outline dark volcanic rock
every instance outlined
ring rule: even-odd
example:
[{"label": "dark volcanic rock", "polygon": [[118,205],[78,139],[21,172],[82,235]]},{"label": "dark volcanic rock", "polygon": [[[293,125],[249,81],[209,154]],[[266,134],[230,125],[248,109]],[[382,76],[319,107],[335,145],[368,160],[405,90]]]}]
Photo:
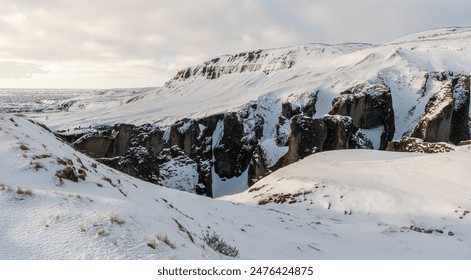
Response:
[{"label": "dark volcanic rock", "polygon": [[79,139],[73,143],[74,148],[89,155],[93,157],[106,157],[109,155],[109,151],[113,141],[112,141],[111,137],[107,136],[95,135],[90,136],[85,136]]},{"label": "dark volcanic rock", "polygon": [[246,150],[245,152],[241,150],[242,146],[242,139],[244,136],[244,129],[243,125],[239,120],[236,113],[229,113],[224,116],[223,123],[223,135],[218,144],[214,149],[215,165],[215,172],[222,178],[231,178],[240,176],[248,165],[250,158]]},{"label": "dark volcanic rock", "polygon": [[453,79],[452,82],[454,105],[451,127],[450,138],[450,142],[457,144],[461,141],[465,141],[470,139],[469,115],[470,101],[470,76],[460,75]]},{"label": "dark volcanic rock", "polygon": [[300,105],[302,106],[295,105],[287,101],[282,103],[282,108],[281,115],[287,119],[290,119],[295,116],[301,114],[308,115],[306,116],[313,117],[316,112],[316,108],[317,96],[318,92],[315,92],[310,94],[305,98],[307,99],[305,103],[306,104]]},{"label": "dark volcanic rock", "polygon": [[126,124],[120,124],[116,126],[115,125],[115,130],[117,133],[115,137],[114,138],[114,152],[113,156],[124,156],[127,152],[129,147],[129,143],[135,127],[134,125]]},{"label": "dark volcanic rock", "polygon": [[469,125],[469,121],[470,87],[470,83],[469,76],[459,75],[453,78],[453,74],[446,75],[442,74],[435,74],[434,78],[440,81],[445,81],[441,89],[431,96],[425,108],[425,113],[418,123],[415,127],[411,135],[413,137],[420,138],[427,142],[446,142],[450,141],[457,145],[461,141],[470,139]]},{"label": "dark volcanic rock", "polygon": [[223,120],[222,129],[222,137],[218,142],[214,149],[215,167],[215,172],[222,178],[231,178],[240,176],[247,168],[249,164],[255,149],[263,131],[263,125],[264,121],[262,117],[256,113],[257,107],[252,105],[247,107],[238,113],[226,113]]},{"label": "dark volcanic rock", "polygon": [[391,93],[388,86],[380,84],[362,84],[349,90],[342,92],[340,96],[334,99],[332,103],[332,108],[329,114],[336,115],[350,116],[352,119],[354,124],[361,128],[368,129],[377,127],[382,125],[384,129],[381,138],[380,149],[385,149],[388,142],[392,140],[394,135],[395,130],[394,113]]},{"label": "dark volcanic rock", "polygon": [[346,116],[334,115],[326,115],[322,120],[324,121],[327,132],[327,136],[323,146],[324,151],[332,150],[347,149],[372,149],[373,147],[371,142],[352,121],[352,118]]},{"label": "dark volcanic rock", "polygon": [[387,151],[404,152],[432,153],[438,153],[454,151],[454,148],[446,143],[434,143],[426,142],[421,139],[417,138],[404,137],[399,140],[392,141],[388,144]]},{"label": "dark volcanic rock", "polygon": [[295,116],[291,123],[291,132],[288,152],[282,159],[282,165],[286,166],[314,153],[322,151],[327,135],[327,129],[323,120],[321,119],[315,119],[305,116]]},{"label": "dark volcanic rock", "polygon": [[159,179],[159,171],[156,157],[149,150],[142,147],[130,147],[127,152],[125,156],[120,156],[109,158],[103,157],[97,159],[98,161],[132,176],[152,183],[158,183]]},{"label": "dark volcanic rock", "polygon": [[249,186],[253,184],[259,180],[264,177],[270,172],[274,169],[270,169],[267,165],[267,163],[266,156],[262,148],[258,145],[253,153],[250,163],[248,173],[249,180],[248,183]]},{"label": "dark volcanic rock", "polygon": [[193,68],[189,68],[179,71],[172,80],[166,83],[166,86],[171,86],[174,81],[182,81],[194,76],[201,76],[207,79],[217,79],[224,75],[235,73],[253,72],[260,71],[268,75],[273,72],[291,68],[295,63],[294,57],[296,56],[296,52],[290,50],[276,57],[269,57],[267,53],[260,50],[255,51],[244,52],[233,55],[220,57],[209,60]]}]

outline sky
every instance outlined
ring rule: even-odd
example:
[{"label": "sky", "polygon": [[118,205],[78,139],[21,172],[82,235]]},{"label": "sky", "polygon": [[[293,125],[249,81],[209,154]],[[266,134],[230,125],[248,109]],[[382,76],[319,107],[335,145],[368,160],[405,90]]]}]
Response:
[{"label": "sky", "polygon": [[180,70],[220,55],[252,50],[315,43],[363,42],[381,44],[409,34],[439,27],[460,26],[471,26],[471,1],[466,0],[305,0],[71,0],[0,0],[0,88],[105,88],[156,87],[162,85]]}]

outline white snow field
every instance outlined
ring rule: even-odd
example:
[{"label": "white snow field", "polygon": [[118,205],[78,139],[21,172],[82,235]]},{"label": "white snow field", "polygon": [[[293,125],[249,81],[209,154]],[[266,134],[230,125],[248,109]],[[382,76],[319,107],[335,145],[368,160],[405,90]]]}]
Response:
[{"label": "white snow field", "polygon": [[[429,155],[353,150],[319,153],[271,174],[241,194],[212,199],[153,185],[112,170],[77,152],[44,129],[23,118],[5,114],[0,114],[0,259],[227,259],[231,257],[216,252],[204,243],[203,235],[215,233],[227,244],[238,250],[240,259],[469,259],[471,255],[471,225],[469,212],[471,208],[471,175],[468,171],[471,166],[471,146],[465,146],[452,153]],[[76,182],[58,177],[66,177],[63,172],[68,166],[78,178]]]}]

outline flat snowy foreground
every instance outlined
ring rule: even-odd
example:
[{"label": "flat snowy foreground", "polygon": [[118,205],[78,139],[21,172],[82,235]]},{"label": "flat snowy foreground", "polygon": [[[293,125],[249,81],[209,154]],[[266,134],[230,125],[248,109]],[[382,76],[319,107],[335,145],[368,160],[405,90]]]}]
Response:
[{"label": "flat snowy foreground", "polygon": [[132,178],[98,163],[58,140],[49,132],[25,119],[1,113],[0,121],[0,259],[229,259],[208,246],[206,237],[217,235],[221,241],[237,250],[239,259],[467,259],[471,256],[471,185],[471,151],[468,145],[450,153],[430,155],[354,150],[319,153],[280,170],[261,180],[247,191],[236,195],[212,199],[161,187]]}]

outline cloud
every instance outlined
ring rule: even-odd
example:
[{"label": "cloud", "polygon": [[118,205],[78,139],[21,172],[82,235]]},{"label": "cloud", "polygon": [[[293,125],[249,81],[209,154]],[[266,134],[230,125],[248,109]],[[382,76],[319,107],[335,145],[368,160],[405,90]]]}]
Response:
[{"label": "cloud", "polygon": [[21,63],[10,61],[0,61],[0,78],[13,79],[21,79],[26,78],[31,79],[34,74],[45,74],[48,72],[42,70],[41,66],[31,63]]},{"label": "cloud", "polygon": [[[196,64],[221,54],[232,53],[261,48],[279,47],[313,42],[338,43],[347,41],[383,43],[411,33],[436,27],[455,25],[471,25],[471,18],[467,15],[471,2],[466,0],[402,0],[390,1],[368,0],[331,0],[327,1],[297,0],[178,0],[60,0],[3,0],[0,9],[0,61],[31,61],[50,69],[49,77],[53,82],[54,75],[77,74],[70,66],[87,65],[88,78],[95,70],[97,75],[117,73],[112,68],[123,70],[122,76],[139,76],[139,83],[148,75],[159,75],[158,81],[170,78],[177,69]],[[129,85],[138,85],[129,78]],[[155,67],[156,71],[149,71],[149,67]],[[59,65],[68,71],[61,72]],[[148,76],[152,82],[156,79]]]}]

